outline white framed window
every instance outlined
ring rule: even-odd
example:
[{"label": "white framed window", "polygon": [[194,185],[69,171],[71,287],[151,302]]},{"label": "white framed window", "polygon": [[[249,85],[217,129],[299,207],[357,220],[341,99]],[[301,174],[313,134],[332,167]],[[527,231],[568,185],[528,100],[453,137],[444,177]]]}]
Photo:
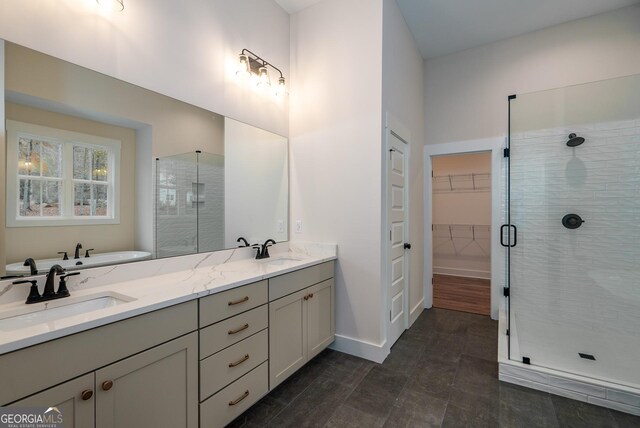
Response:
[{"label": "white framed window", "polygon": [[7,198],[6,211],[7,227],[25,227],[112,224],[119,224],[119,174],[121,141],[22,122],[7,120]]}]

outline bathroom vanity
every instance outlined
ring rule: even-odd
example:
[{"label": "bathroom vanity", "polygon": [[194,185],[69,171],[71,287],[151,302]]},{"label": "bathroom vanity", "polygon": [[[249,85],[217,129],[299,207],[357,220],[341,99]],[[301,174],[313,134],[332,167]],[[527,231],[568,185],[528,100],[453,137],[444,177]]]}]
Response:
[{"label": "bathroom vanity", "polygon": [[[0,302],[0,404],[4,406],[57,407],[63,412],[65,426],[92,427],[214,427],[226,425],[329,345],[334,340],[335,326],[334,267],[335,249],[314,255],[307,251],[296,251],[295,245],[286,243],[275,246],[270,260],[253,260],[250,251],[244,249],[189,256],[171,260],[192,267],[133,279],[131,265],[84,271],[69,284],[72,296],[95,295],[127,296],[131,301],[10,331],[3,330],[4,314],[24,302]],[[158,272],[163,261],[157,260],[135,265]],[[122,279],[110,284],[102,276]]]}]

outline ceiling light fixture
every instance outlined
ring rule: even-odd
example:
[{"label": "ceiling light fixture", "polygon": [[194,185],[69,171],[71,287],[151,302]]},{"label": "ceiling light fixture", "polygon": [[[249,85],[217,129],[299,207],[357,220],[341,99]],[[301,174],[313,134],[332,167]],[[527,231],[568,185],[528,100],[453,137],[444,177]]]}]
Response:
[{"label": "ceiling light fixture", "polygon": [[279,73],[278,84],[276,88],[276,95],[284,95],[286,88],[285,78],[283,76],[281,70],[257,55],[247,49],[243,49],[239,55],[239,60],[238,69],[235,74],[241,77],[246,77],[252,74],[257,75],[257,85],[261,88],[267,88],[271,86],[271,82],[268,67],[270,67]]},{"label": "ceiling light fixture", "polygon": [[96,0],[99,5],[105,10],[114,11],[118,12],[124,10],[124,0]]}]

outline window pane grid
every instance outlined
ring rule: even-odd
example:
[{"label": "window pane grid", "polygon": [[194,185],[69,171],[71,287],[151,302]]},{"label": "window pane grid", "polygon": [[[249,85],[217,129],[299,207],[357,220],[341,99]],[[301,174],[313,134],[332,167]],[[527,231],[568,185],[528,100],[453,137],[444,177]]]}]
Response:
[{"label": "window pane grid", "polygon": [[[111,186],[110,172],[111,152],[107,147],[82,145],[75,143],[52,142],[43,137],[34,137],[20,136],[18,140],[18,209],[17,216],[25,218],[60,217],[65,215],[63,195],[65,186],[71,186],[73,198],[70,202],[72,209],[68,214],[75,218],[100,217],[109,217]],[[72,167],[71,176],[64,179],[63,172],[64,150],[71,150]]]}]

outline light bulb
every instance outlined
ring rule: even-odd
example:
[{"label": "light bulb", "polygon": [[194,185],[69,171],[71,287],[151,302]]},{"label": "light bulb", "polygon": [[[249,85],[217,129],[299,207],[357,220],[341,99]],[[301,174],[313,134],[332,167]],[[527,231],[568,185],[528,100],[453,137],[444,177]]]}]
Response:
[{"label": "light bulb", "polygon": [[248,77],[250,74],[250,65],[248,56],[244,54],[240,54],[239,57],[239,61],[238,70],[236,71],[236,75],[242,78]]},{"label": "light bulb", "polygon": [[111,11],[122,11],[124,8],[123,0],[96,0],[97,2],[103,9]]},{"label": "light bulb", "polygon": [[283,96],[285,93],[286,88],[285,81],[284,77],[280,77],[278,80],[278,84],[276,90],[276,95],[279,96]]},{"label": "light bulb", "polygon": [[257,83],[259,87],[265,87],[270,86],[270,81],[268,72],[267,67],[263,66],[259,68],[258,75],[258,83]]}]

